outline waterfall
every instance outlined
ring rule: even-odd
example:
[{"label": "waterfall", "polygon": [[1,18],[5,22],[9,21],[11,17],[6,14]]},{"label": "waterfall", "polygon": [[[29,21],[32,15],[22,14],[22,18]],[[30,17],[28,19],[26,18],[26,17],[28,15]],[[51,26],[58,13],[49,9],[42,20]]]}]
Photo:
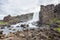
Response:
[{"label": "waterfall", "polygon": [[35,22],[39,20],[39,12],[35,12],[33,15],[33,16],[32,20],[29,20],[28,23],[30,23]]},{"label": "waterfall", "polygon": [[34,21],[38,21],[39,19],[39,12],[35,12],[37,13],[34,13],[32,21],[33,20]]}]

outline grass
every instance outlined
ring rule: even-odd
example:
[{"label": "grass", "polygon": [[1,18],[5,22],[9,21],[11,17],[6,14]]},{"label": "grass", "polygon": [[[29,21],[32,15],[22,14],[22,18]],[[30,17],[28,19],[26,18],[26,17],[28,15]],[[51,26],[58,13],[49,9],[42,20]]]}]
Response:
[{"label": "grass", "polygon": [[48,20],[50,21],[45,23],[47,24],[48,25],[49,25],[55,22],[56,22],[57,18],[52,18]]},{"label": "grass", "polygon": [[60,20],[55,21],[60,24]]},{"label": "grass", "polygon": [[53,18],[51,19],[50,20],[50,24],[56,22],[57,18]]},{"label": "grass", "polygon": [[58,31],[60,34],[60,28],[54,28],[54,30]]},{"label": "grass", "polygon": [[0,21],[0,25],[4,25],[8,23],[6,22]]},{"label": "grass", "polygon": [[49,24],[55,23],[55,22],[60,24],[60,20],[57,19],[57,18],[53,18],[49,20],[51,21],[46,23]]}]

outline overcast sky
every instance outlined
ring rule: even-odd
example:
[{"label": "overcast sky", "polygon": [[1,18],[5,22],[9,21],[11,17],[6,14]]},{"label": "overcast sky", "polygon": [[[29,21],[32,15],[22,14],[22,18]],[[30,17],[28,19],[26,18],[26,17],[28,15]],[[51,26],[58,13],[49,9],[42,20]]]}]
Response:
[{"label": "overcast sky", "polygon": [[0,13],[2,13],[1,15],[5,14],[3,13],[8,14],[12,14],[15,15],[17,14],[15,13],[20,14],[27,12],[34,12],[39,11],[39,9],[38,0],[0,0]]},{"label": "overcast sky", "polygon": [[40,9],[40,5],[45,5],[52,4],[56,4],[60,3],[60,0],[0,0],[0,16],[3,17],[5,15],[11,14],[12,15],[19,15],[17,14],[21,15],[19,14],[24,14],[28,12],[30,13],[31,12],[38,12]]}]

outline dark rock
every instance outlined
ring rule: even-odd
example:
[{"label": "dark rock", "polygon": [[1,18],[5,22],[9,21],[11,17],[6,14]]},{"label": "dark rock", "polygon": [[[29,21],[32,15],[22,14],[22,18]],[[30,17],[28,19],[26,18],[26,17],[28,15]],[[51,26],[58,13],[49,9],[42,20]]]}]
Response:
[{"label": "dark rock", "polygon": [[3,31],[0,31],[0,34],[3,34]]},{"label": "dark rock", "polygon": [[55,23],[54,23],[50,25],[50,28],[57,28],[59,26]]},{"label": "dark rock", "polygon": [[21,24],[21,27],[26,28],[30,26],[27,24]]},{"label": "dark rock", "polygon": [[2,26],[1,29],[4,29],[6,27]]},{"label": "dark rock", "polygon": [[19,27],[21,26],[17,26],[15,27]]},{"label": "dark rock", "polygon": [[11,15],[7,15],[9,16],[4,17],[3,21],[8,22],[10,19],[11,21]]},{"label": "dark rock", "polygon": [[7,25],[7,28],[10,28],[11,26],[12,25]]},{"label": "dark rock", "polygon": [[21,24],[21,27],[24,27],[26,25]]}]

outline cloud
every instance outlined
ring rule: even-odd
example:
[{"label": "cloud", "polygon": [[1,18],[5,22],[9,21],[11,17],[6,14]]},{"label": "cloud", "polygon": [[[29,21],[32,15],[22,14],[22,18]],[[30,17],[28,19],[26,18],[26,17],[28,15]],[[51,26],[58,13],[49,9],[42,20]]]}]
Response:
[{"label": "cloud", "polygon": [[[0,2],[1,4],[0,5],[1,9],[0,9],[1,10],[0,13],[4,14],[5,13],[5,14],[16,14],[16,13],[18,14],[26,11],[25,10],[27,10],[28,13],[28,9],[30,9],[32,11],[36,10],[37,7],[39,7],[37,5],[38,4],[38,0],[0,0]],[[2,10],[4,13],[2,13]],[[34,8],[34,10],[32,10]],[[32,8],[32,9],[31,9]]]},{"label": "cloud", "polygon": [[39,5],[44,5],[53,4],[57,5],[56,4],[60,3],[60,0],[39,0]]}]

